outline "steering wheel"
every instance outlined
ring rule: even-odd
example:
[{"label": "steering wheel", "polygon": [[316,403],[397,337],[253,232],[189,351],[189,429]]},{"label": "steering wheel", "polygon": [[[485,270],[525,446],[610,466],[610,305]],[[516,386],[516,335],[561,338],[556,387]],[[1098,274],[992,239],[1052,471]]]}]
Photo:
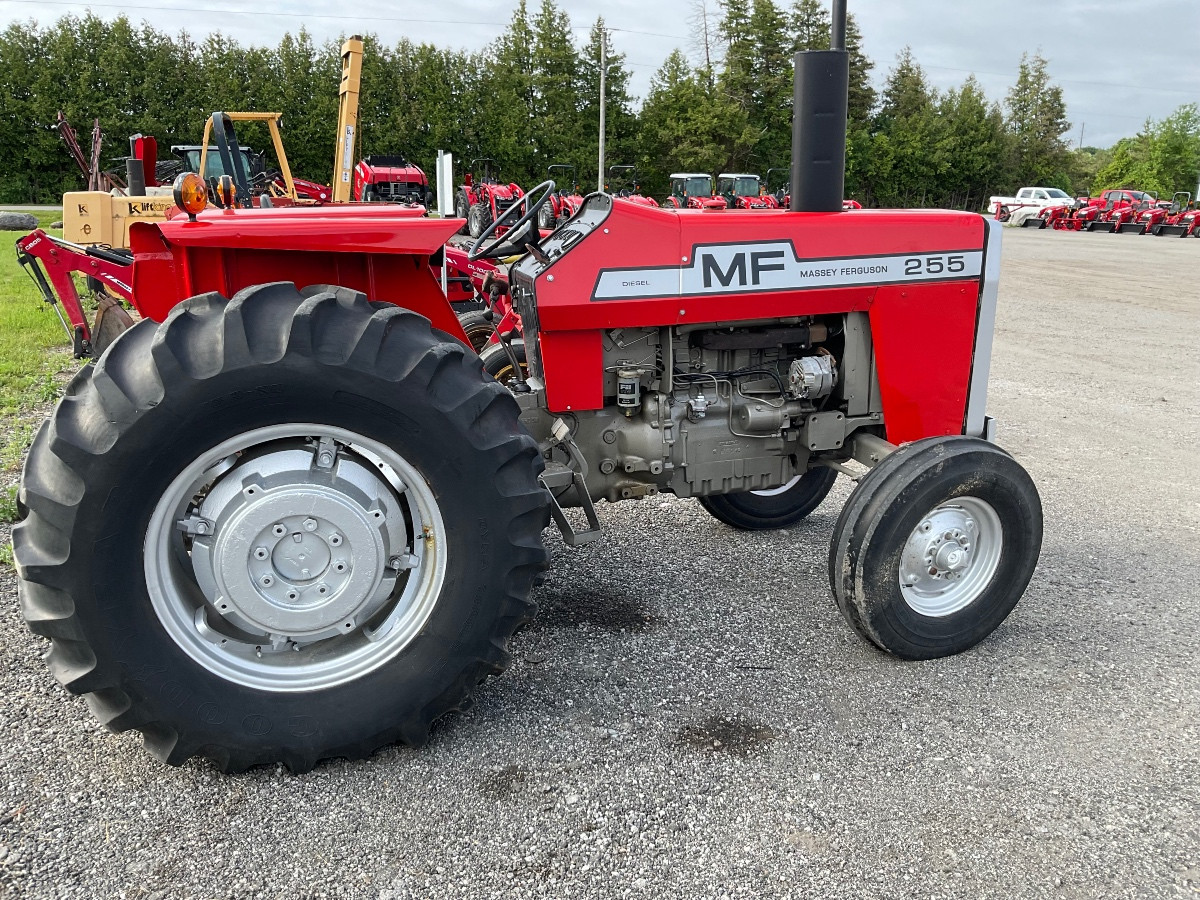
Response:
[{"label": "steering wheel", "polygon": [[[515,244],[511,236],[520,237],[521,231],[535,221],[539,212],[555,191],[556,185],[553,180],[547,180],[534,187],[487,226],[467,251],[468,260],[473,261],[480,258],[496,258],[525,253],[524,241]],[[527,210],[509,228],[507,235],[503,238],[498,237],[488,242],[489,237],[521,208]],[[537,238],[533,242],[536,247],[541,238]],[[540,193],[533,201],[528,198]]]}]

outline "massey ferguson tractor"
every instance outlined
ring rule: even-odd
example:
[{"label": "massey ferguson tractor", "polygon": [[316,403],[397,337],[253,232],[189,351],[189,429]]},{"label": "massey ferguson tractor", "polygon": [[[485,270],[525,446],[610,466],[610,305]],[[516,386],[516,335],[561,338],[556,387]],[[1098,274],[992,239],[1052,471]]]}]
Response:
[{"label": "massey ferguson tractor", "polygon": [[966,651],[995,631],[1022,597],[1039,557],[1043,517],[1036,487],[1018,462],[995,444],[986,405],[1000,266],[1000,227],[971,212],[842,209],[847,73],[844,2],[834,3],[833,50],[797,54],[791,209],[755,214],[658,210],[592,193],[567,225],[542,238],[535,225],[555,186],[547,181],[480,231],[468,254],[477,260],[513,257],[507,287],[521,320],[528,375],[516,365],[507,389],[483,371],[430,268],[462,221],[425,218],[418,209],[386,205],[205,209],[207,191],[196,176],[180,176],[173,219],[132,225],[130,298],[142,317],[78,374],[33,442],[24,471],[14,545],[22,613],[31,630],[48,638],[50,671],[111,730],[139,729],[150,752],[172,765],[200,755],[228,772],[276,762],[302,772],[326,757],[361,758],[390,743],[423,744],[435,719],[468,706],[482,681],[509,665],[509,638],[534,613],[530,589],[548,559],[542,532],[553,521],[573,547],[602,537],[596,501],[633,502],[665,492],[694,499],[721,524],[743,530],[790,528],[814,511],[840,474],[856,483],[832,531],[828,570],[833,599],[853,629],[878,648],[903,659],[926,660]]},{"label": "massey ferguson tractor", "polygon": [[774,196],[764,193],[759,176],[752,174],[743,174],[723,173],[718,176],[716,195],[724,199],[729,209],[738,209],[759,210],[780,208],[780,203]]},{"label": "massey ferguson tractor", "polygon": [[525,194],[516,183],[501,183],[498,179],[500,168],[492,158],[473,159],[464,179],[455,196],[455,216],[466,221],[460,229],[460,233],[467,233],[473,238],[477,238],[493,223],[516,204]]},{"label": "massey ferguson tractor", "polygon": [[663,200],[662,208],[674,209],[723,210],[729,206],[725,198],[713,196],[713,181],[710,175],[702,173],[672,173],[670,177],[670,194]]}]

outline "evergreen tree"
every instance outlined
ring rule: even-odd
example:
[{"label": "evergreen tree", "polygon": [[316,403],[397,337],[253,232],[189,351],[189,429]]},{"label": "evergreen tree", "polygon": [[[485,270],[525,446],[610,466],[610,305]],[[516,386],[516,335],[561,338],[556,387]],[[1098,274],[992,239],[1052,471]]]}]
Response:
[{"label": "evergreen tree", "polygon": [[1036,52],[1033,57],[1023,53],[1016,83],[1006,96],[1007,124],[1013,136],[1013,183],[1024,185],[1049,184],[1067,180],[1068,148],[1063,136],[1070,128],[1061,88],[1050,83],[1047,60]]}]

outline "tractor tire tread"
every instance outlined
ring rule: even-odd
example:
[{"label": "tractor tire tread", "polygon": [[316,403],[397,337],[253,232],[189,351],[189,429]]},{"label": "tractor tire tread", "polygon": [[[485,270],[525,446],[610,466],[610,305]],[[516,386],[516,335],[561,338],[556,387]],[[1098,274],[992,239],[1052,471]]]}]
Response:
[{"label": "tractor tire tread", "polygon": [[[223,772],[237,772],[262,763],[280,761],[296,772],[307,771],[323,758],[364,758],[396,741],[418,746],[426,740],[432,720],[470,704],[473,687],[509,665],[508,639],[535,611],[529,596],[535,577],[549,562],[539,537],[549,518],[547,498],[535,480],[542,459],[534,440],[515,426],[518,409],[512,397],[483,372],[477,358],[417,314],[388,304],[372,304],[359,292],[339,288],[298,290],[293,284],[280,282],[247,288],[228,300],[216,294],[201,295],[178,305],[161,325],[144,320],[120,336],[98,362],[87,366],[74,378],[54,415],[39,428],[26,463],[20,496],[28,515],[12,529],[21,613],[32,632],[50,639],[47,661],[54,676],[70,693],[83,694],[96,717],[111,731],[141,730],[148,751],[174,766],[198,755],[211,758]],[[88,574],[69,542],[80,509],[88,500],[89,477],[115,442],[154,408],[188,404],[188,385],[234,369],[279,361],[287,357],[307,357],[328,365],[346,365],[392,382],[418,376],[435,407],[463,424],[464,434],[494,477],[496,495],[515,511],[511,522],[493,531],[495,555],[505,566],[491,633],[444,691],[405,721],[381,723],[374,734],[304,752],[286,748],[274,753],[228,741],[197,740],[182,733],[137,701],[138,692],[129,689],[130,674],[114,662],[98,659],[77,617],[75,591],[85,591]]]}]

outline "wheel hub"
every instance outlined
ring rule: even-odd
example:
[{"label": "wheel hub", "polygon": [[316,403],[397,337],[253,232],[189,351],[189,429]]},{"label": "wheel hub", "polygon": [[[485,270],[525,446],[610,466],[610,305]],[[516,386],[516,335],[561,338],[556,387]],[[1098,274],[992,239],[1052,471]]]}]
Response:
[{"label": "wheel hub", "polygon": [[272,649],[316,641],[348,632],[375,613],[390,594],[398,573],[384,563],[406,546],[406,528],[391,486],[381,473],[351,455],[338,455],[335,448],[324,444],[320,447],[279,449],[239,461],[212,489],[200,507],[201,518],[214,524],[209,534],[195,536],[191,552],[197,581],[217,615],[245,633],[266,635]]},{"label": "wheel hub", "polygon": [[937,507],[924,516],[908,538],[902,551],[899,572],[901,592],[906,602],[919,613],[930,616],[946,616],[969,605],[988,585],[998,566],[1002,535],[999,517],[989,503],[974,497],[961,497]]}]

